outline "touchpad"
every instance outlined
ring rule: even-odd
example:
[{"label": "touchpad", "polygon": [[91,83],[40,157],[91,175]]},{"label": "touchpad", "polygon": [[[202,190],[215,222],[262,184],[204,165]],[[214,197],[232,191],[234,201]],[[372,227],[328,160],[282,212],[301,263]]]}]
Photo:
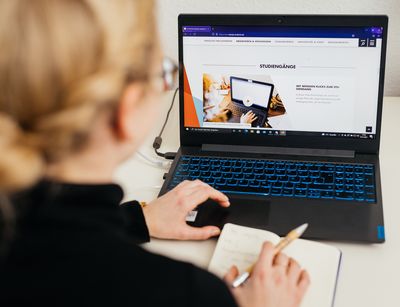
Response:
[{"label": "touchpad", "polygon": [[232,223],[245,226],[264,229],[267,227],[270,207],[269,201],[265,200],[246,200],[230,198],[231,207],[225,208],[221,207],[216,201],[209,200],[197,207],[192,214],[188,217],[187,221],[189,225],[200,227],[208,225],[214,225],[222,228],[225,223]]}]

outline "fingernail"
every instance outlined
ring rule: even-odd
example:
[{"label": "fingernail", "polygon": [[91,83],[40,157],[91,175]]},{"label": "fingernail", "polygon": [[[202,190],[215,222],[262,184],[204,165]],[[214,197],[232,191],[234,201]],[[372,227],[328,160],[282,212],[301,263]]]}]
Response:
[{"label": "fingernail", "polygon": [[215,229],[212,231],[212,235],[215,236],[219,234],[220,234],[220,230],[219,229]]}]

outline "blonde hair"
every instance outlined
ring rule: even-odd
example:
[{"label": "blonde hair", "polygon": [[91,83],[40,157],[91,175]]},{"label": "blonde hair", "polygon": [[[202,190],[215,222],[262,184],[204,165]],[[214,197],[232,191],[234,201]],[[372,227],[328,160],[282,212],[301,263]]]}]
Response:
[{"label": "blonde hair", "polygon": [[0,190],[4,192],[16,191],[31,186],[42,177],[47,162],[61,159],[66,155],[82,148],[87,140],[93,120],[98,113],[106,108],[114,109],[124,88],[133,79],[148,78],[157,37],[154,16],[153,0],[36,0],[32,1],[20,0],[0,0],[0,179]]}]

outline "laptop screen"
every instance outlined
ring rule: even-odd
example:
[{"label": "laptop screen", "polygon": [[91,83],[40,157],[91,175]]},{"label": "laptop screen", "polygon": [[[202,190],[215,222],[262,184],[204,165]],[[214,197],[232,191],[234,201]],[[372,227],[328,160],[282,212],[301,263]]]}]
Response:
[{"label": "laptop screen", "polygon": [[244,103],[243,104],[248,107],[254,106],[263,108],[266,112],[269,105],[269,101],[273,90],[273,85],[271,84],[259,82],[250,79],[246,79],[231,77],[230,80],[230,89],[232,101]]},{"label": "laptop screen", "polygon": [[[181,26],[184,94],[184,109],[183,120],[185,130],[212,132],[232,132],[241,134],[252,133],[282,136],[293,135],[372,139],[376,138],[381,52],[383,27],[304,27],[282,26],[230,26],[196,25],[188,24]],[[266,112],[251,115],[250,111],[259,106],[258,112]]]}]

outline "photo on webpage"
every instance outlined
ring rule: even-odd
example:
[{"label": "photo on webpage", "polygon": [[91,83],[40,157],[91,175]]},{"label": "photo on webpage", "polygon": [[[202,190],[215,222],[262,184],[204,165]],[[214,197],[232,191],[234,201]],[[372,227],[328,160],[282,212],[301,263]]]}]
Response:
[{"label": "photo on webpage", "polygon": [[287,116],[287,111],[276,87],[270,75],[244,75],[238,74],[232,75],[203,73],[203,125],[212,127],[213,123],[226,123],[226,127],[247,128],[254,127],[274,129],[269,119],[273,117],[283,117]]}]

